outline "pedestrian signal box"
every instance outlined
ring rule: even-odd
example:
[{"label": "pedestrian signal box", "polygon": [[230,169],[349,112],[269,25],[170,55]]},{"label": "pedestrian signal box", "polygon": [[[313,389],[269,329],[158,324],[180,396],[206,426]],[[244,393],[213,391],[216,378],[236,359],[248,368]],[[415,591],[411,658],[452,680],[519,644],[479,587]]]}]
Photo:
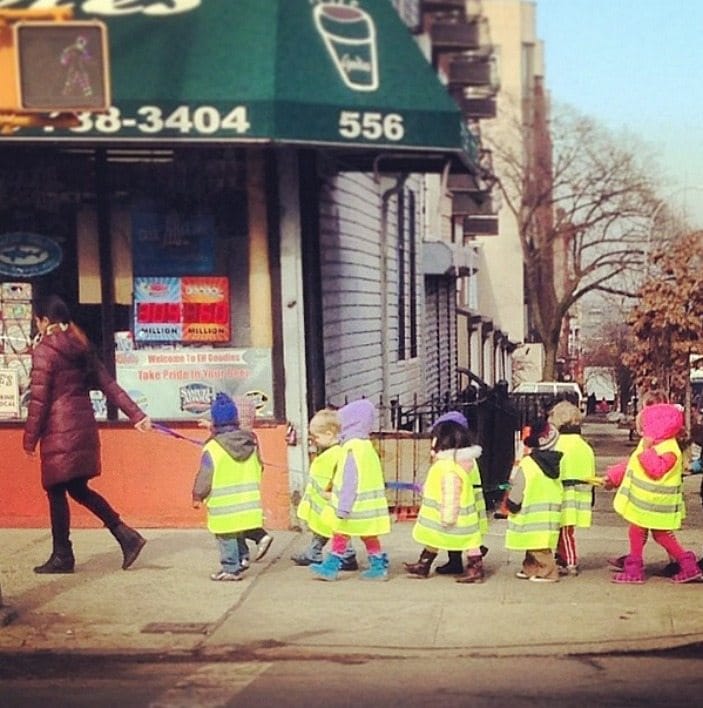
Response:
[{"label": "pedestrian signal box", "polygon": [[17,92],[17,110],[25,112],[64,112],[105,111],[110,107],[110,92],[107,29],[103,23],[93,21],[29,22],[16,22],[13,26],[13,41],[16,58]]}]

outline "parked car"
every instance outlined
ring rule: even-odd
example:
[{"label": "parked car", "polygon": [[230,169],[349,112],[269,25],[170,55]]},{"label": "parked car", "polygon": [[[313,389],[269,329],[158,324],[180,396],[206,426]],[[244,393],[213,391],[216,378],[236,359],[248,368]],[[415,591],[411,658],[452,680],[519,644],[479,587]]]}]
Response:
[{"label": "parked car", "polygon": [[513,393],[518,394],[532,394],[540,396],[549,396],[569,400],[576,405],[583,411],[585,407],[585,400],[582,392],[578,384],[574,382],[542,381],[544,382],[525,382],[521,383],[514,389]]}]

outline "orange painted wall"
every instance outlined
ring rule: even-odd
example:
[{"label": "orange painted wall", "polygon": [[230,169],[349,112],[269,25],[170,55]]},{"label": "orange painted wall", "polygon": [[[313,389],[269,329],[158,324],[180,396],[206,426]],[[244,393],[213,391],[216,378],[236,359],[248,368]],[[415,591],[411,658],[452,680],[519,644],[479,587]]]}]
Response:
[{"label": "orange painted wall", "polygon": [[[199,460],[200,448],[194,444],[154,432],[141,433],[130,427],[116,425],[101,428],[103,472],[90,485],[105,496],[128,524],[143,528],[199,528],[205,525],[204,511],[192,509],[191,491]],[[41,485],[39,459],[26,457],[22,449],[22,427],[0,427],[0,528],[40,528],[49,526],[47,501]],[[266,527],[272,529],[289,529],[290,513],[285,426],[256,427],[265,464],[262,490]],[[100,522],[76,503],[71,503],[72,525],[77,528],[100,527]],[[178,428],[178,432],[186,436],[199,439],[203,438],[203,429]]]}]

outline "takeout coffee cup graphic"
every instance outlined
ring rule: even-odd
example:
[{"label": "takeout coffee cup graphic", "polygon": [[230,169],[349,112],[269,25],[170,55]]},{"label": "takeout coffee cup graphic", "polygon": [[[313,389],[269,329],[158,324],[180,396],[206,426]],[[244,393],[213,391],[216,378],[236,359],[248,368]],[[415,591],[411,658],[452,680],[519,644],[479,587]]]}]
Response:
[{"label": "takeout coffee cup graphic", "polygon": [[369,14],[357,7],[342,4],[320,3],[315,6],[313,12],[316,29],[320,34],[340,76],[348,87],[356,91],[375,91],[378,87],[378,68],[375,24]]}]

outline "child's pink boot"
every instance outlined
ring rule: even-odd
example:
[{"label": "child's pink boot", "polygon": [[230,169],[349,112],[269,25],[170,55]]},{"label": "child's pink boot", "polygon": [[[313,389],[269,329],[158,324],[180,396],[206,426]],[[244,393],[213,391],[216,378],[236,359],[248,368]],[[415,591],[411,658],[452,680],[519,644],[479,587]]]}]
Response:
[{"label": "child's pink boot", "polygon": [[670,579],[675,583],[684,583],[693,581],[703,577],[703,573],[699,567],[694,553],[689,551],[684,554],[678,561],[681,570]]},{"label": "child's pink boot", "polygon": [[641,558],[635,558],[628,555],[624,562],[623,572],[614,574],[610,581],[618,584],[642,584],[645,582],[644,565]]}]

